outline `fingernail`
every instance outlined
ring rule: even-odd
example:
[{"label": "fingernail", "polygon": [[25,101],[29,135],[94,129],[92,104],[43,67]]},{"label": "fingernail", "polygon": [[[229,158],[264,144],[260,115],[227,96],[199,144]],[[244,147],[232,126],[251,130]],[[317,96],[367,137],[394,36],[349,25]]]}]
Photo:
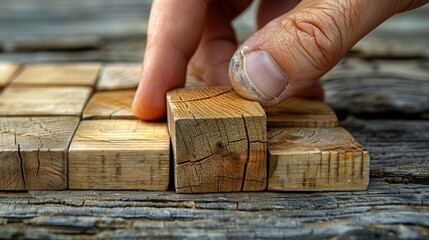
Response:
[{"label": "fingernail", "polygon": [[285,91],[288,85],[288,79],[274,60],[268,53],[262,50],[251,51],[250,52],[246,46],[239,48],[233,56],[230,63],[229,72],[230,81],[233,88],[237,94],[245,98],[258,101],[263,106],[267,107],[277,103],[279,99],[278,97]]},{"label": "fingernail", "polygon": [[274,60],[267,52],[261,50],[257,50],[249,53],[244,56],[244,69],[247,76],[249,82],[258,93],[267,100],[272,100],[280,95],[285,89],[288,83],[287,79],[285,75],[278,65]]}]

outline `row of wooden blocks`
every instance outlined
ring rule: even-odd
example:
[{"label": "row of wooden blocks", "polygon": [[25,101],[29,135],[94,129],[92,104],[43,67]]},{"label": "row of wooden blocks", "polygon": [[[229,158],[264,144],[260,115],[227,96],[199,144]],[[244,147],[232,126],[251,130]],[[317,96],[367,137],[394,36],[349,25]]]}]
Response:
[{"label": "row of wooden blocks", "polygon": [[0,96],[0,190],[123,189],[148,190],[167,190],[169,186],[174,186],[177,192],[186,193],[256,191],[270,190],[284,191],[362,190],[367,188],[369,177],[369,154],[345,129],[339,127],[335,113],[323,103],[315,100],[291,99],[273,108],[264,109],[256,102],[243,99],[236,95],[230,87],[203,87],[196,79],[188,78],[187,88],[172,90],[167,94],[168,114],[167,122],[147,122],[135,119],[130,108],[139,77],[140,64],[107,65],[82,63],[78,64],[49,64],[31,65],[20,67],[14,64],[0,64],[0,81],[4,89]]}]

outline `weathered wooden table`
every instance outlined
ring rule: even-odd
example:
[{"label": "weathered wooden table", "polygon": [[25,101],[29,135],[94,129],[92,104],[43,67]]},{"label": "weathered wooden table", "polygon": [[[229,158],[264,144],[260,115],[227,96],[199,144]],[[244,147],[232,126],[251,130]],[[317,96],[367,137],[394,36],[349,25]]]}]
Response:
[{"label": "weathered wooden table", "polygon": [[[178,238],[292,238],[385,239],[398,238],[429,239],[429,120],[429,33],[427,24],[416,24],[427,21],[428,7],[411,14],[400,15],[367,38],[343,64],[346,73],[328,76],[323,82],[327,92],[327,101],[341,117],[341,125],[350,131],[371,153],[371,179],[368,191],[348,192],[281,193],[273,192],[218,194],[177,194],[172,191],[162,192],[110,191],[0,192],[0,238],[114,238],[137,237]],[[137,61],[142,59],[149,2],[136,0],[118,1],[108,1],[0,0],[0,59],[25,63],[34,62],[89,61],[114,62]],[[364,73],[357,67],[355,60],[362,61],[373,70]],[[388,65],[398,67],[380,71],[379,57]],[[237,24],[241,30],[249,28],[246,19]],[[84,36],[68,42],[72,35]],[[405,19],[405,25],[392,26]],[[41,44],[50,40],[53,44]]]}]

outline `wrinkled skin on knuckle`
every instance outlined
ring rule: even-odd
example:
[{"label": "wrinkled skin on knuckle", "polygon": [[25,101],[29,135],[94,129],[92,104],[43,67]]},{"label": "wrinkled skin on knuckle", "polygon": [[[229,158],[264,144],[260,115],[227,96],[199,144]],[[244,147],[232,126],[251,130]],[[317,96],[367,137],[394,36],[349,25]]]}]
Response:
[{"label": "wrinkled skin on knuckle", "polygon": [[313,68],[324,71],[330,68],[332,62],[333,62],[339,57],[335,55],[336,51],[340,47],[340,43],[332,33],[332,30],[326,27],[319,16],[307,13],[304,13],[299,15],[295,15],[290,18],[284,20],[283,23],[284,27],[288,26],[290,28],[289,32],[293,36],[295,51],[299,53],[300,57],[306,60]]}]

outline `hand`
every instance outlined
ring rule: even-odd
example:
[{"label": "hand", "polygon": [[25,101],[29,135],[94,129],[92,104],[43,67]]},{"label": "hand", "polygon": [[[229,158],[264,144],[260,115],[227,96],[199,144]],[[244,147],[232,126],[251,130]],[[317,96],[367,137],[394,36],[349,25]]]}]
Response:
[{"label": "hand", "polygon": [[133,105],[134,114],[143,119],[152,120],[163,118],[166,112],[165,94],[168,90],[184,86],[187,68],[210,85],[225,85],[231,83],[236,91],[244,97],[258,101],[265,106],[271,106],[293,96],[302,96],[323,97],[323,91],[317,80],[335,65],[354,44],[381,23],[396,13],[412,9],[425,4],[429,1],[407,0],[300,0],[275,1],[261,0],[257,21],[259,30],[248,39],[237,49],[237,42],[230,22],[250,5],[251,0],[154,0],[150,16],[147,43],[141,79]]}]

